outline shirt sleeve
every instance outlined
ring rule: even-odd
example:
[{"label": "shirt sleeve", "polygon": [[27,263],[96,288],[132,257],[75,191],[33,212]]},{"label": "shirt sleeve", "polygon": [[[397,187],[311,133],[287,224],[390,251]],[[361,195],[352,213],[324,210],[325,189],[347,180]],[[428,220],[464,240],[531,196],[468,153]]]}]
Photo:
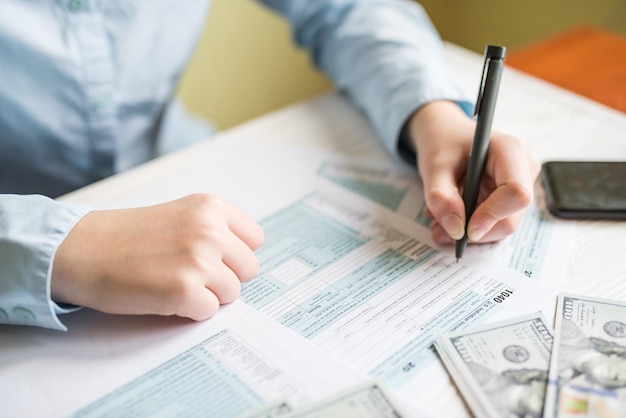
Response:
[{"label": "shirt sleeve", "polygon": [[92,209],[86,207],[58,202],[40,195],[0,195],[0,323],[30,325],[60,330],[67,330],[57,317],[57,313],[66,312],[72,308],[58,306],[52,301],[50,293],[50,283],[53,259],[57,249],[74,225]]},{"label": "shirt sleeve", "polygon": [[310,51],[316,65],[331,77],[337,88],[348,96],[368,117],[387,149],[395,156],[411,151],[401,147],[400,134],[405,121],[421,106],[434,100],[450,100],[458,103],[467,114],[472,108],[468,95],[452,77],[446,66],[441,39],[422,7],[411,0],[259,0],[265,5],[285,16],[291,24],[296,42]]}]

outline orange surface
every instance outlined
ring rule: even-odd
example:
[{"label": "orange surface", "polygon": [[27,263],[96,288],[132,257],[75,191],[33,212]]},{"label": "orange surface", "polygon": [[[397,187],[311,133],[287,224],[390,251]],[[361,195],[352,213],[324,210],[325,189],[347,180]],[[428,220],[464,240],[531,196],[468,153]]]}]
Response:
[{"label": "orange surface", "polygon": [[593,27],[578,27],[564,33],[510,53],[507,57],[506,64],[626,113],[626,37]]}]

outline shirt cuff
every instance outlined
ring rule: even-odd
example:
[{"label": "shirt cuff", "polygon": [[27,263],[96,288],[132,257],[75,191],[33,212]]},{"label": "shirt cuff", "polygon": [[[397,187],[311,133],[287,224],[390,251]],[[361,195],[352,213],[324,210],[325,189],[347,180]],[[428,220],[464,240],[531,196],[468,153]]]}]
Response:
[{"label": "shirt cuff", "polygon": [[58,318],[56,313],[71,312],[75,307],[60,306],[52,301],[50,285],[53,261],[58,248],[76,223],[93,209],[87,207],[59,202],[40,195],[0,195],[0,212],[2,216],[0,224],[0,323],[36,326],[60,330],[68,330]]}]

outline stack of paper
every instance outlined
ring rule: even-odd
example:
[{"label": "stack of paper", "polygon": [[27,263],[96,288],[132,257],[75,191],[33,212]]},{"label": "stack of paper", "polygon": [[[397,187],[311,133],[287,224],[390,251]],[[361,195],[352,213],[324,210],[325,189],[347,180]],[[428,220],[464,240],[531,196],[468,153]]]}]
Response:
[{"label": "stack of paper", "polygon": [[[442,399],[441,391],[448,387],[448,378],[432,349],[433,340],[443,333],[539,310],[548,304],[552,307],[569,246],[553,244],[568,241],[572,230],[535,208],[529,212],[519,232],[504,243],[470,247],[460,263],[454,259],[452,246],[439,246],[433,242],[424,213],[423,189],[413,168],[399,166],[378,153],[378,157],[356,158],[351,153],[307,152],[283,145],[270,145],[231,137],[213,143],[210,153],[197,155],[197,159],[173,175],[116,204],[121,207],[152,203],[190,193],[206,192],[221,196],[258,219],[265,232],[266,242],[256,253],[261,266],[257,278],[243,285],[241,300],[261,315],[302,337],[337,361],[385,384],[390,390],[419,407],[427,403],[426,398]],[[250,173],[240,175],[244,167],[250,167]],[[273,170],[259,168],[260,161]],[[226,183],[220,181],[224,176],[234,180]],[[238,164],[224,163],[236,159]]]}]

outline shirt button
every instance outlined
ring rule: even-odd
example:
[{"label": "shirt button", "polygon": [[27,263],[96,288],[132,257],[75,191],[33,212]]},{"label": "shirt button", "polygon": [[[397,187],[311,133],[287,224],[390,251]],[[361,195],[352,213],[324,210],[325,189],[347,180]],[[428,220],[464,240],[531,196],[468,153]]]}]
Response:
[{"label": "shirt button", "polygon": [[85,0],[69,0],[67,4],[68,9],[72,12],[77,12],[82,11],[87,9],[87,1]]},{"label": "shirt button", "polygon": [[15,318],[21,323],[30,323],[34,322],[36,317],[32,311],[26,308],[19,306],[13,308],[12,312]]},{"label": "shirt button", "polygon": [[108,96],[102,96],[92,101],[90,105],[90,110],[94,112],[101,112],[105,110],[109,105],[110,101]]}]

